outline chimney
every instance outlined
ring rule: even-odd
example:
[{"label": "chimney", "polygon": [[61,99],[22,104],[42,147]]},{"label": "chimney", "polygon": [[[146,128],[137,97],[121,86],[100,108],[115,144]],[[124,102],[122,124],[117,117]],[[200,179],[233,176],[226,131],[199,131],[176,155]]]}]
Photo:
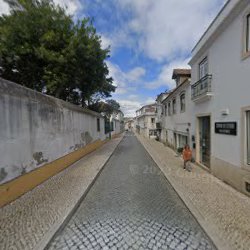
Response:
[{"label": "chimney", "polygon": [[176,87],[177,87],[189,78],[191,77],[191,70],[189,69],[174,69],[173,71],[172,80],[173,78],[176,82]]}]

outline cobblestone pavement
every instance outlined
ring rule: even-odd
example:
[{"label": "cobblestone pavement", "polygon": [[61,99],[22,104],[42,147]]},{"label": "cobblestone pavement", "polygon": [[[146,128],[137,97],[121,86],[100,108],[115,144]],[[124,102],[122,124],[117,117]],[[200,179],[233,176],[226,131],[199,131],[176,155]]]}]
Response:
[{"label": "cobblestone pavement", "polygon": [[34,250],[43,249],[61,224],[87,189],[111,155],[121,139],[121,137],[109,141],[100,148],[84,157],[79,161],[53,177],[8,205],[0,209],[0,250],[17,250],[21,249]]},{"label": "cobblestone pavement", "polygon": [[133,134],[128,132],[117,148],[77,211],[73,216],[68,223],[54,238],[47,249],[101,249],[105,250],[112,249],[175,249],[179,250],[184,249],[188,250],[195,249],[216,249],[189,211],[144,148]]},{"label": "cobblestone pavement", "polygon": [[160,168],[169,181],[192,212],[213,241],[219,249],[250,250],[250,198],[234,189],[198,166],[194,165],[191,173],[183,170],[183,162],[181,158],[176,156],[174,152],[169,148],[154,140],[150,140],[139,135],[138,138],[148,152]]}]

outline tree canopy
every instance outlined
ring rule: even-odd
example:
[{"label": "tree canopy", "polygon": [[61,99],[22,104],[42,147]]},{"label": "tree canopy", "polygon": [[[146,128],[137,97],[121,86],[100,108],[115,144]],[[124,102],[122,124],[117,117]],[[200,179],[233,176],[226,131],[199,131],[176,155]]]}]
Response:
[{"label": "tree canopy", "polygon": [[110,48],[102,49],[101,44],[101,37],[97,35],[96,31],[90,19],[86,18],[74,22],[71,16],[66,13],[66,10],[54,4],[52,0],[3,0],[9,4],[11,11],[9,15],[0,16],[0,75],[4,78],[33,89],[62,99],[77,104],[85,105],[101,98],[111,97],[111,93],[115,91],[113,80],[109,75],[109,71],[105,61],[109,56]]},{"label": "tree canopy", "polygon": [[117,114],[120,110],[120,104],[116,101],[112,99],[109,99],[105,101],[107,102],[99,101],[101,102],[96,102],[90,105],[89,108],[94,111],[101,113],[103,113],[105,116],[111,118],[109,117],[113,114]]}]

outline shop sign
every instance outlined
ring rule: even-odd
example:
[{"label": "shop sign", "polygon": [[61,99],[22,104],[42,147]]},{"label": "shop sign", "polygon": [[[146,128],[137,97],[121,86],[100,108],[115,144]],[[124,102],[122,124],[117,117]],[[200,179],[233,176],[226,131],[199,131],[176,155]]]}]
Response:
[{"label": "shop sign", "polygon": [[215,133],[219,134],[232,135],[237,135],[237,122],[216,122],[215,125]]}]

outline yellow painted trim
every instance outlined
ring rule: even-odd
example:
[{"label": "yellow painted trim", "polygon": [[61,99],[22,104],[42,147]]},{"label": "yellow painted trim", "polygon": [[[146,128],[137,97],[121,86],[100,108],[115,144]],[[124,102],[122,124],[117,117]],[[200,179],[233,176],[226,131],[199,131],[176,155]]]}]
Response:
[{"label": "yellow painted trim", "polygon": [[0,185],[0,207],[1,207],[13,201],[22,195],[31,190],[37,186],[51,177],[55,175],[83,157],[84,156],[92,152],[104,144],[106,141],[98,140],[84,147],[62,157],[54,161],[44,165],[41,167],[4,184]]},{"label": "yellow painted trim", "polygon": [[123,132],[120,132],[120,133],[112,135],[111,139],[114,139],[120,137]]}]

